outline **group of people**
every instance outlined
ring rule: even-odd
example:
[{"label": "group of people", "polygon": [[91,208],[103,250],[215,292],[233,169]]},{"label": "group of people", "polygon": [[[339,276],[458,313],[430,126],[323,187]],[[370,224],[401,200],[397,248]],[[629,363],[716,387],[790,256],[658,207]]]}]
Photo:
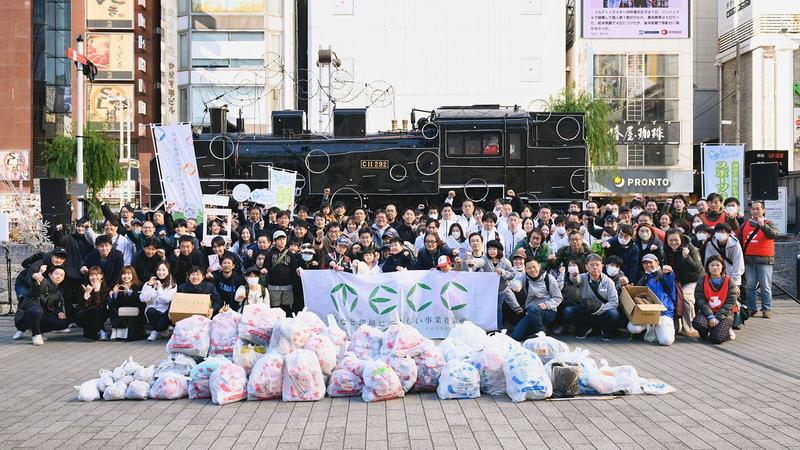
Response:
[{"label": "group of people", "polygon": [[[19,307],[15,317],[17,340],[30,330],[34,345],[43,344],[43,333],[80,326],[87,340],[138,339],[158,339],[170,330],[169,307],[175,293],[209,294],[214,314],[254,303],[266,303],[292,314],[304,307],[301,273],[306,270],[336,270],[361,275],[407,270],[490,271],[500,275],[498,294],[487,294],[486,301],[497,302],[497,328],[511,328],[513,337],[522,340],[542,330],[587,337],[596,331],[604,339],[613,339],[622,329],[663,345],[671,345],[676,333],[720,343],[731,339],[747,318],[756,315],[756,300],[760,296],[762,317],[772,316],[771,281],[776,227],[764,218],[764,202],[752,201],[746,218],[738,199],[712,194],[696,203],[696,214],[689,213],[687,200],[680,195],[663,203],[637,197],[625,205],[572,202],[566,211],[554,212],[548,205],[527,206],[512,190],[485,209],[468,198],[457,207],[453,190],[440,206],[399,209],[394,203],[373,211],[324,201],[315,212],[302,205],[291,211],[235,203],[231,224],[211,216],[204,228],[193,218],[178,218],[170,206],[161,211],[136,210],[126,204],[117,215],[103,202],[103,233],[96,233],[87,220],[79,220],[71,231],[59,225],[53,231],[56,248],[49,253],[35,255],[24,263],[15,285]],[[643,326],[629,323],[618,299],[626,285],[647,286],[666,308],[657,325]],[[232,240],[226,241],[227,227],[231,227]]]}]

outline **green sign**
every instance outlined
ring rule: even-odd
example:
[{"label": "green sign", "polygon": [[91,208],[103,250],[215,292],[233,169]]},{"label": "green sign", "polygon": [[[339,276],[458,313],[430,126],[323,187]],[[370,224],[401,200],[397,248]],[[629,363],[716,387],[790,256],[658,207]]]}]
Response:
[{"label": "green sign", "polygon": [[795,106],[800,107],[800,83],[794,83],[793,85],[793,89],[794,97],[796,98],[795,102]]}]

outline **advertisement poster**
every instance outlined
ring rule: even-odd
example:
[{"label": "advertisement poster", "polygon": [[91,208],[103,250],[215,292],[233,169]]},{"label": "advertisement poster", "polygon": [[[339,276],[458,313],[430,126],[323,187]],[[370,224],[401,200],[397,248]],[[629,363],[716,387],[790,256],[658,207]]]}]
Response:
[{"label": "advertisement poster", "polygon": [[99,69],[95,80],[134,80],[134,35],[130,33],[87,33],[86,46],[86,56]]},{"label": "advertisement poster", "polygon": [[724,198],[733,197],[743,199],[744,169],[744,145],[734,145],[721,144],[717,145],[703,145],[703,197],[714,192],[719,194]]},{"label": "advertisement poster", "polygon": [[152,131],[164,194],[166,201],[174,203],[173,211],[181,214],[177,215],[173,214],[174,219],[180,217],[197,219],[198,223],[204,223],[204,205],[193,142],[191,125],[187,124],[181,125],[152,125]]},{"label": "advertisement poster", "polygon": [[366,324],[375,327],[384,328],[398,320],[414,327],[428,338],[439,339],[446,337],[453,326],[467,320],[486,330],[497,330],[497,305],[496,301],[499,276],[493,272],[463,272],[451,271],[446,273],[436,270],[414,270],[362,276],[330,270],[304,270],[301,276],[306,307],[322,317],[332,314],[343,329],[350,335],[361,325]]},{"label": "advertisement poster", "polygon": [[192,12],[199,13],[264,13],[266,9],[266,0],[192,0]]},{"label": "advertisement poster", "polygon": [[119,116],[120,112],[115,107],[115,102],[122,99],[132,100],[134,97],[134,88],[133,84],[102,84],[92,83],[88,90],[86,119],[90,129],[104,131],[119,131],[120,127]]},{"label": "advertisement poster", "polygon": [[289,171],[270,167],[270,190],[276,194],[276,206],[283,210],[290,210],[294,202],[294,196],[296,183],[297,173],[293,171]]},{"label": "advertisement poster", "polygon": [[583,37],[587,39],[604,38],[662,39],[689,38],[690,22],[689,17],[690,9],[689,0],[582,0],[582,25]]},{"label": "advertisement poster", "polygon": [[10,181],[29,180],[29,152],[21,150],[2,150],[0,153],[0,179],[4,181]]},{"label": "advertisement poster", "polygon": [[86,25],[87,29],[134,29],[134,7],[137,0],[86,0]]},{"label": "advertisement poster", "polygon": [[776,225],[781,235],[787,234],[788,212],[787,191],[787,187],[783,186],[778,186],[778,200],[768,200],[764,201],[765,205],[765,218]]}]

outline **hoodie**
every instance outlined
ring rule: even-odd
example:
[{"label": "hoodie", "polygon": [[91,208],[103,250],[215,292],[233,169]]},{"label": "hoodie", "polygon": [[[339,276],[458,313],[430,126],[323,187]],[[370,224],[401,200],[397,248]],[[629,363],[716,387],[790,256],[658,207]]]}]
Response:
[{"label": "hoodie", "polygon": [[723,247],[717,240],[716,237],[712,237],[706,246],[704,262],[709,258],[716,255],[722,256],[725,261],[725,268],[726,272],[730,277],[735,286],[741,286],[741,278],[745,269],[744,259],[741,246],[737,238],[731,234]]},{"label": "hoodie", "polygon": [[606,249],[605,254],[606,257],[613,255],[619,256],[623,260],[624,264],[622,270],[628,277],[630,280],[634,280],[638,279],[640,272],[640,260],[639,249],[633,238],[628,244],[623,246],[619,241],[619,237],[614,235],[608,242],[610,246]]}]

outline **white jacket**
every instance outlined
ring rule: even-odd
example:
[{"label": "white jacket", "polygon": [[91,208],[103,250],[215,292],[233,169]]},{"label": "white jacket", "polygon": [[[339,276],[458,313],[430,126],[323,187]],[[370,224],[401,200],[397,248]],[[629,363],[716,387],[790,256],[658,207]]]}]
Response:
[{"label": "white jacket", "polygon": [[168,311],[172,299],[177,290],[177,285],[166,289],[162,286],[155,288],[149,284],[145,284],[140,295],[140,300],[146,303],[148,308],[154,308],[159,312],[164,313]]}]

